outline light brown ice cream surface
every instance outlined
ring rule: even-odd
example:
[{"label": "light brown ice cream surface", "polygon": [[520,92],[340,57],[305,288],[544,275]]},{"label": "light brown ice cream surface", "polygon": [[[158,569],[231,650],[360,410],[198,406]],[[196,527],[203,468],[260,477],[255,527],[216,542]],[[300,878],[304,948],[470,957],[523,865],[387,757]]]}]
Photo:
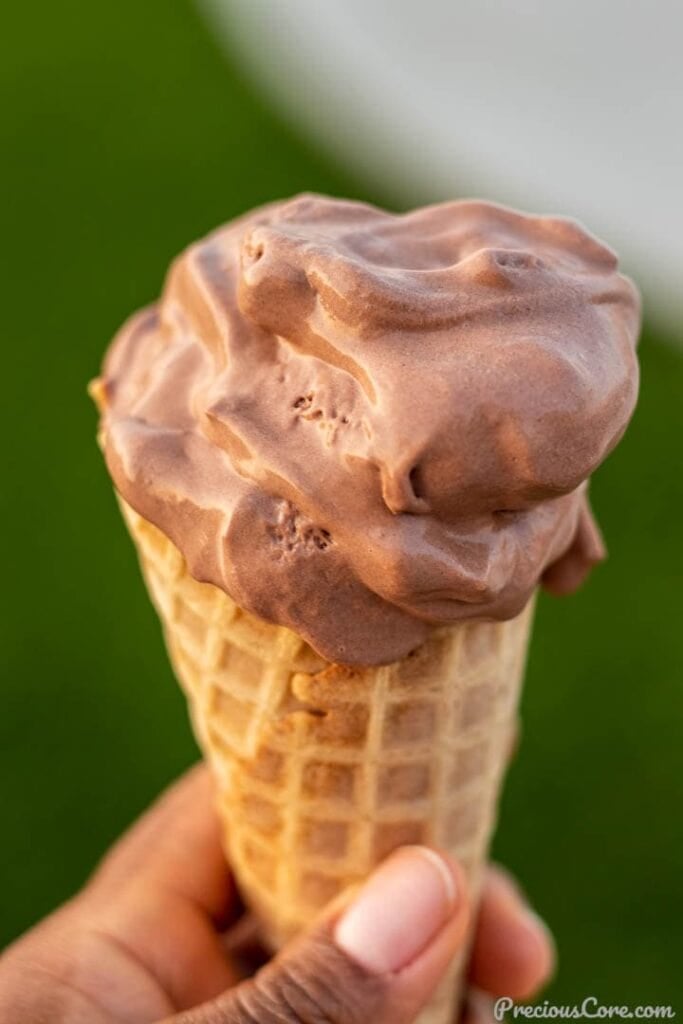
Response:
[{"label": "light brown ice cream surface", "polygon": [[304,196],[256,210],[193,245],[174,262],[158,304],[134,316],[120,331],[108,352],[99,386],[105,456],[117,489],[130,505],[166,533],[182,552],[194,577],[225,589],[244,609],[299,632],[322,656],[351,664],[376,664],[402,657],[425,638],[431,626],[470,618],[503,619],[517,614],[541,579],[556,593],[573,590],[603,554],[602,543],[587,503],[586,480],[620,439],[636,403],[639,300],[633,284],[618,273],[614,253],[570,220],[528,216],[483,202],[450,202],[398,216],[361,203]]}]

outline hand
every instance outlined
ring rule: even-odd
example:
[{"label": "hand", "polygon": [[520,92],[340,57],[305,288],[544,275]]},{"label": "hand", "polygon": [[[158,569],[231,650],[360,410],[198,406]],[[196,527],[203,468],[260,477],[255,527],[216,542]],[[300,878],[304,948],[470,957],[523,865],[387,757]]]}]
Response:
[{"label": "hand", "polygon": [[[193,769],[167,792],[115,846],[80,893],[10,947],[0,959],[0,1019],[19,1024],[141,1024],[263,1024],[316,1022],[330,1024],[411,1024],[462,943],[469,918],[467,887],[460,867],[444,856],[418,847],[404,847],[385,861],[362,888],[346,896],[314,926],[252,977],[247,961],[246,919],[239,920],[239,898],[221,851],[208,773],[201,767]],[[499,869],[490,868],[485,882],[471,964],[471,984],[489,994],[525,998],[534,994],[551,972],[554,952],[547,931],[528,908],[513,882]],[[470,1012],[479,1020],[492,1019],[489,1008],[480,996]]]}]

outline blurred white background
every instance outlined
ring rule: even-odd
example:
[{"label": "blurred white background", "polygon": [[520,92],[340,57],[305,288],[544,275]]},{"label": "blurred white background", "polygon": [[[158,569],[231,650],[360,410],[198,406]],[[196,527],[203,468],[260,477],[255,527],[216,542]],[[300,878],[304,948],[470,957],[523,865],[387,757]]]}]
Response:
[{"label": "blurred white background", "polygon": [[578,217],[613,246],[644,289],[649,316],[666,322],[682,316],[683,218],[682,62],[683,7],[673,0],[627,3],[622,0],[575,0],[572,4],[546,0],[223,0],[199,0],[221,36],[284,111],[341,160],[392,189],[398,202],[408,203],[474,195],[541,212],[558,212]]}]

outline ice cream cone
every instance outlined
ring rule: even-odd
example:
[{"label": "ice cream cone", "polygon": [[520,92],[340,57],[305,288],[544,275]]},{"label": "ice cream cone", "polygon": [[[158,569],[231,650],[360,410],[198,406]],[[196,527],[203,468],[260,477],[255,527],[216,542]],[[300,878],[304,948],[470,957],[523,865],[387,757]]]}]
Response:
[{"label": "ice cream cone", "polygon": [[[531,602],[518,618],[502,623],[470,623],[438,628],[411,656],[382,667],[353,669],[325,661],[291,630],[266,623],[240,609],[220,588],[193,580],[180,553],[165,535],[122,502],[123,512],[139,553],[143,572],[161,619],[172,664],[186,693],[197,738],[217,780],[226,851],[248,904],[260,920],[266,942],[275,949],[312,920],[340,890],[363,879],[383,857],[400,844],[425,843],[445,848],[461,860],[476,894],[495,819],[497,799],[512,737],[532,613]],[[452,1024],[458,999],[457,964],[439,994],[420,1018],[420,1024]]]},{"label": "ice cream cone", "polygon": [[[623,434],[637,396],[638,295],[607,247],[570,220],[526,215],[482,201],[456,201],[396,215],[362,203],[306,195],[253,210],[189,247],[172,265],[159,302],[131,318],[115,337],[92,393],[101,411],[100,442],[163,624],[172,663],[187,694],[197,737],[216,775],[228,857],[267,942],[276,950],[349,884],[361,881],[396,846],[425,842],[451,851],[464,865],[476,900],[512,736],[536,587],[569,594],[605,552],[587,500],[587,481]],[[458,1005],[462,956],[419,1024],[451,1024]]]}]

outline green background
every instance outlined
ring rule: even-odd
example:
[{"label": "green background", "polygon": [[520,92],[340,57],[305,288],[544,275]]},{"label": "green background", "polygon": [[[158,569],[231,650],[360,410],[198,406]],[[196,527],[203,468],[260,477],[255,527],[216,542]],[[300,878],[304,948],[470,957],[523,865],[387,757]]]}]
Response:
[{"label": "green background", "polygon": [[[64,0],[55,4],[11,5],[4,14],[0,48],[2,160],[2,402],[3,476],[0,496],[6,585],[0,619],[0,944],[5,943],[71,893],[106,847],[158,791],[196,757],[183,706],[94,441],[95,415],[84,392],[109,339],[128,312],[157,295],[167,262],[187,242],[256,203],[308,188],[390,202],[310,147],[278,118],[223,56],[186,0],[128,0],[99,4]],[[567,1002],[592,993],[606,1002],[675,1002],[680,975],[682,830],[681,557],[683,362],[676,339],[646,332],[642,344],[643,400],[626,440],[596,477],[592,495],[613,556],[576,599],[541,601],[525,696],[524,741],[507,787],[496,853],[515,870],[557,933],[560,971],[548,996]]]}]

